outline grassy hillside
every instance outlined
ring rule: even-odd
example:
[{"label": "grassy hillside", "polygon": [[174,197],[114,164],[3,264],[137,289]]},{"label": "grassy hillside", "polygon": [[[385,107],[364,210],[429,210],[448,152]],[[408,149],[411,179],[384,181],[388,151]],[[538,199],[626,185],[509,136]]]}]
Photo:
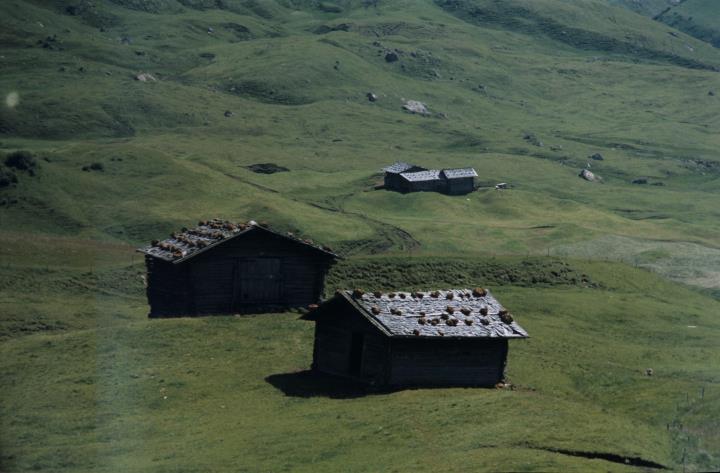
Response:
[{"label": "grassy hillside", "polygon": [[720,47],[720,5],[710,0],[687,0],[679,5],[662,13],[658,18],[662,22],[709,43],[716,47]]},{"label": "grassy hillside", "polygon": [[666,0],[610,0],[611,3],[621,5],[644,15],[650,16],[654,19],[710,44],[716,47],[720,47],[720,5],[714,0],[680,0],[676,1]]},{"label": "grassy hillside", "polygon": [[[610,454],[681,468],[700,471],[719,467],[718,378],[712,345],[717,335],[718,300],[700,294],[720,292],[719,132],[720,52],[706,41],[603,0],[479,0],[347,1],[279,0],[10,0],[0,3],[0,264],[0,470],[92,471],[353,470],[475,471],[479,469],[608,471],[637,469],[608,460]],[[349,257],[332,274],[328,286],[420,287],[488,284],[515,312],[534,337],[511,348],[510,373],[517,390],[422,390],[355,397],[358,393],[322,392],[304,375],[288,374],[309,367],[311,328],[293,315],[147,322],[140,261],[132,247],[211,217],[263,220],[329,245]],[[469,195],[401,194],[375,189],[381,168],[398,159],[430,167],[475,166],[481,189]],[[427,103],[429,116],[412,115],[401,110],[406,99]],[[254,173],[249,166],[269,162],[290,170],[271,174]],[[697,18],[701,2],[689,0],[672,10]],[[586,167],[603,179],[588,183],[577,176]],[[605,459],[573,456],[571,452],[607,454]],[[497,182],[510,182],[510,190],[495,191]]]},{"label": "grassy hillside", "polygon": [[3,315],[1,355],[0,439],[3,471],[376,471],[390,468],[396,471],[644,471],[632,464],[663,465],[676,470],[707,471],[718,467],[720,430],[716,424],[720,395],[717,373],[718,302],[643,271],[615,263],[591,263],[574,260],[505,258],[464,260],[352,258],[334,269],[329,286],[403,288],[444,287],[453,272],[464,274],[463,286],[488,285],[529,331],[532,338],[511,345],[508,371],[512,389],[432,389],[374,393],[329,379],[314,379],[307,372],[311,359],[312,324],[298,320],[298,314],[167,320],[147,320],[141,279],[142,265],[128,248],[60,238],[52,245],[76,256],[72,261],[47,255],[47,240],[37,240],[26,250],[3,255],[3,273],[16,275],[0,289]]}]

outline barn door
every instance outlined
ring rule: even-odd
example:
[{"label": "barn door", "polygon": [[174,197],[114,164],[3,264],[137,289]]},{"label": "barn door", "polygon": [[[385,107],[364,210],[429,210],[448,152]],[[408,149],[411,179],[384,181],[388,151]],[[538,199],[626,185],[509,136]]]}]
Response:
[{"label": "barn door", "polygon": [[236,295],[235,299],[236,303],[245,305],[250,304],[279,304],[282,300],[282,284],[281,261],[279,258],[244,258],[238,260],[238,267],[236,285]]}]

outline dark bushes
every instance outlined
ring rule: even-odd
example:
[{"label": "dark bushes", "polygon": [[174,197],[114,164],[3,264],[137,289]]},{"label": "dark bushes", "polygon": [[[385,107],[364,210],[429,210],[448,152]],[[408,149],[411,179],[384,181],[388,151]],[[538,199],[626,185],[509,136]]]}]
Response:
[{"label": "dark bushes", "polygon": [[37,165],[37,161],[30,151],[20,150],[11,153],[7,155],[4,162],[6,166],[19,170],[29,171],[32,175]]}]

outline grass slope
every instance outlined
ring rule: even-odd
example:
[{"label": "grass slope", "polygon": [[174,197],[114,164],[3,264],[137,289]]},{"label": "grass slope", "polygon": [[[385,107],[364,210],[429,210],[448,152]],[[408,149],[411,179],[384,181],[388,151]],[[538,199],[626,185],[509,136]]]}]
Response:
[{"label": "grass slope", "polygon": [[[36,249],[10,258],[3,271],[20,275],[11,286],[2,287],[3,314],[21,314],[27,324],[19,331],[19,321],[3,320],[0,371],[4,384],[0,405],[0,439],[3,471],[376,471],[390,468],[399,471],[549,471],[632,471],[638,468],[597,458],[571,456],[558,451],[616,455],[681,468],[684,460],[686,471],[706,471],[717,467],[720,451],[718,426],[714,423],[720,404],[720,387],[717,371],[718,302],[643,271],[620,264],[551,259],[499,258],[472,262],[479,272],[467,272],[462,261],[420,258],[407,259],[355,258],[343,262],[331,275],[331,286],[418,288],[446,285],[454,272],[465,274],[464,285],[488,284],[530,332],[533,338],[511,345],[508,372],[514,390],[472,389],[431,389],[369,394],[341,383],[315,380],[306,373],[311,360],[312,324],[298,320],[297,314],[148,321],[140,278],[143,265],[126,249],[60,238],[53,246],[77,252],[71,265],[61,259],[52,261]],[[37,266],[36,258],[46,266],[43,272],[28,271]],[[93,261],[92,278],[87,276],[87,261]],[[648,367],[655,369],[652,378],[643,373]],[[65,305],[52,304],[62,295]]]},{"label": "grass slope", "polygon": [[[684,450],[688,471],[718,469],[718,377],[712,344],[717,337],[717,301],[683,286],[720,290],[717,193],[720,174],[718,105],[720,53],[711,45],[638,14],[597,1],[358,1],[50,0],[10,1],[0,3],[0,155],[28,149],[38,162],[31,171],[0,164],[0,176],[14,175],[19,182],[0,187],[0,377],[0,470],[74,471],[321,470],[439,470],[631,470],[625,465],[561,454],[553,450],[589,451],[641,458],[681,469]],[[489,284],[515,312],[534,337],[511,348],[510,374],[518,390],[417,390],[341,399],[294,372],[309,367],[311,327],[289,314],[256,318],[148,321],[142,289],[142,265],[131,248],[202,218],[259,219],[331,245],[350,257],[331,275],[330,286],[418,287]],[[374,191],[381,167],[398,158],[430,167],[475,166],[480,173],[480,191],[463,197]],[[409,115],[400,109],[408,98],[427,102],[431,116]],[[291,171],[269,175],[252,173],[246,166],[271,161]],[[585,183],[576,174],[588,165],[604,183]],[[665,280],[645,271],[599,259],[619,260],[660,273]],[[513,189],[500,192],[491,187],[505,180]],[[138,73],[148,73],[158,80],[135,81]],[[395,63],[384,59],[390,50],[400,57]],[[650,366],[657,376],[641,375]]]}]

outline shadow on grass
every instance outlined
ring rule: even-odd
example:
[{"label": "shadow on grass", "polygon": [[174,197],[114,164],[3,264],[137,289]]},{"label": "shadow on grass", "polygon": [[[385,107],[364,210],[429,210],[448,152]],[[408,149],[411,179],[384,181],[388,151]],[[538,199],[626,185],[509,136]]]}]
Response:
[{"label": "shadow on grass", "polygon": [[495,390],[495,385],[487,386],[472,385],[468,386],[452,385],[435,385],[429,384],[419,385],[377,386],[349,378],[308,370],[298,372],[277,374],[266,376],[265,381],[284,393],[286,396],[307,398],[314,397],[323,397],[337,399],[348,399],[380,394],[387,394],[399,391],[421,389],[442,389],[455,388]]},{"label": "shadow on grass", "polygon": [[338,376],[334,376],[309,370],[299,372],[276,374],[265,377],[266,381],[287,396],[308,398],[313,397],[324,397],[338,399],[356,398],[379,393],[377,388],[361,382]]}]

